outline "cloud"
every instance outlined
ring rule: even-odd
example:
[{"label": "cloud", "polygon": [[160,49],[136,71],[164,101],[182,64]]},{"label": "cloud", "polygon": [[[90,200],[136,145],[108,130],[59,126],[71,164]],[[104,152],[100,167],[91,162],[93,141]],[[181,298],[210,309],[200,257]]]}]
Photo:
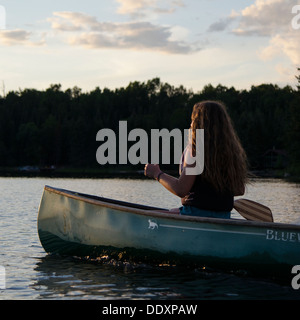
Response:
[{"label": "cloud", "polygon": [[233,33],[240,35],[250,35],[267,36],[271,36],[280,32],[284,32],[290,28],[291,24],[292,15],[291,14],[292,7],[297,4],[297,0],[257,0],[254,4],[242,10],[239,16],[237,14],[236,18],[239,18],[239,23],[237,28],[233,30]]},{"label": "cloud", "polygon": [[22,29],[17,29],[13,30],[1,30],[0,33],[0,43],[7,46],[20,45],[37,46],[42,45],[46,42],[44,40],[44,36],[43,34],[41,39],[36,41],[30,40],[34,37],[33,33]]},{"label": "cloud", "polygon": [[230,17],[225,17],[227,18],[222,18],[210,25],[208,29],[208,32],[214,32],[223,31],[229,27],[229,26],[234,20],[234,18]]},{"label": "cloud", "polygon": [[288,29],[291,25],[292,16],[291,11],[293,6],[297,5],[297,0],[256,0],[255,3],[245,8],[239,12],[233,11],[229,16],[221,19],[213,23],[209,26],[208,31],[223,31],[229,28],[230,25],[235,21],[236,26],[230,31],[237,35],[250,36],[254,35],[261,36],[270,36]]},{"label": "cloud", "polygon": [[58,30],[61,31],[79,31],[84,30],[86,25],[87,25],[91,28],[98,28],[100,24],[95,17],[90,16],[82,13],[65,11],[63,12],[55,12],[53,13],[53,17],[47,19],[52,25],[52,29]]},{"label": "cloud", "polygon": [[[292,9],[297,4],[298,0],[256,0],[255,3],[238,12],[233,11],[230,16],[224,18],[210,25],[208,31],[218,32],[228,30],[232,33],[238,36],[242,36],[246,37],[251,36],[256,36],[269,38],[269,42],[267,46],[259,51],[259,57],[265,60],[272,59],[277,56],[285,56],[294,64],[300,64],[300,43],[299,38],[300,32],[292,28],[291,22],[293,18]],[[230,28],[234,23],[234,26]]]},{"label": "cloud", "polygon": [[119,14],[132,16],[130,18],[136,19],[143,18],[150,15],[155,14],[167,14],[174,13],[178,7],[183,7],[185,6],[182,0],[138,0],[140,1],[134,0],[115,0],[120,5],[117,11]]},{"label": "cloud", "polygon": [[264,48],[259,52],[259,56],[264,60],[269,60],[277,56],[284,55],[290,60],[292,64],[299,66],[300,64],[300,52],[299,31],[298,33],[294,31],[287,35],[287,34],[282,35],[278,34],[272,37],[269,42],[268,46]]},{"label": "cloud", "polygon": [[200,50],[199,45],[192,43],[188,43],[184,41],[176,40],[173,36],[174,27],[157,25],[150,22],[139,21],[121,22],[123,23],[111,22],[100,22],[94,17],[85,14],[73,12],[54,12],[52,17],[48,19],[52,25],[52,29],[66,36],[69,44],[74,45],[78,45],[90,48],[113,49],[125,49],[144,50],[159,51],[171,54],[188,54]]}]

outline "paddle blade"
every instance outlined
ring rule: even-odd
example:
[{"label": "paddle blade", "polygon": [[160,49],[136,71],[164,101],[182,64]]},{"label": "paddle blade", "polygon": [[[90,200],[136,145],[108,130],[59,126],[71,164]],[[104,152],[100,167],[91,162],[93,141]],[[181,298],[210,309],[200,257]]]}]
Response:
[{"label": "paddle blade", "polygon": [[273,222],[273,218],[271,210],[267,207],[259,203],[246,199],[239,199],[234,201],[234,207],[242,216],[248,220],[254,221]]}]

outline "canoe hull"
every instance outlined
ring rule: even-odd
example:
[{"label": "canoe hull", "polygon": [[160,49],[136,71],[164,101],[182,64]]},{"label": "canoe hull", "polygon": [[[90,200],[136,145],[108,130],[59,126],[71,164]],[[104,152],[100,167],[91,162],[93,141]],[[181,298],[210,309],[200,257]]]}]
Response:
[{"label": "canoe hull", "polygon": [[159,212],[153,208],[143,206],[139,207],[133,207],[129,204],[120,202],[116,204],[108,202],[96,197],[90,198],[86,195],[78,194],[68,191],[45,187],[39,210],[38,229],[40,240],[46,252],[65,255],[86,256],[92,256],[96,257],[107,254],[132,260],[207,265],[215,267],[226,266],[232,269],[254,269],[264,270],[271,274],[284,271],[290,273],[292,265],[300,264],[300,230],[299,226],[274,223],[260,223],[241,220],[228,220],[194,217],[186,217]]}]

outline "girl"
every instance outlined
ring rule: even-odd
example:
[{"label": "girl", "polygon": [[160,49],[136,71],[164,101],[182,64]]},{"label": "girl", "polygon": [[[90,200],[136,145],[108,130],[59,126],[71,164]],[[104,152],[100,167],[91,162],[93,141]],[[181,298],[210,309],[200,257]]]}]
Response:
[{"label": "girl", "polygon": [[223,103],[212,101],[204,101],[194,105],[193,111],[191,117],[191,140],[186,152],[191,152],[191,156],[195,156],[196,146],[196,129],[204,129],[204,169],[201,175],[190,175],[186,174],[187,163],[183,161],[182,168],[178,179],[161,171],[159,165],[147,164],[145,166],[144,172],[146,176],[156,179],[168,190],[181,198],[182,206],[178,209],[173,209],[169,212],[185,215],[190,215],[206,217],[225,218],[230,218],[230,212],[233,207],[233,200],[234,196],[243,195],[247,181],[247,160],[245,152],[234,129],[230,118]]}]

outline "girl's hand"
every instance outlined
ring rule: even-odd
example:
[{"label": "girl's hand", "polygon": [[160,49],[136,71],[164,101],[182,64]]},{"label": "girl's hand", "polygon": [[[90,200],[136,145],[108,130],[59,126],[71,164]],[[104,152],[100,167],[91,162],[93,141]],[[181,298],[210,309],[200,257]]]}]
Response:
[{"label": "girl's hand", "polygon": [[157,179],[158,176],[161,171],[161,170],[158,164],[148,164],[150,163],[146,164],[144,168],[144,172],[145,176],[147,176],[151,178]]}]

